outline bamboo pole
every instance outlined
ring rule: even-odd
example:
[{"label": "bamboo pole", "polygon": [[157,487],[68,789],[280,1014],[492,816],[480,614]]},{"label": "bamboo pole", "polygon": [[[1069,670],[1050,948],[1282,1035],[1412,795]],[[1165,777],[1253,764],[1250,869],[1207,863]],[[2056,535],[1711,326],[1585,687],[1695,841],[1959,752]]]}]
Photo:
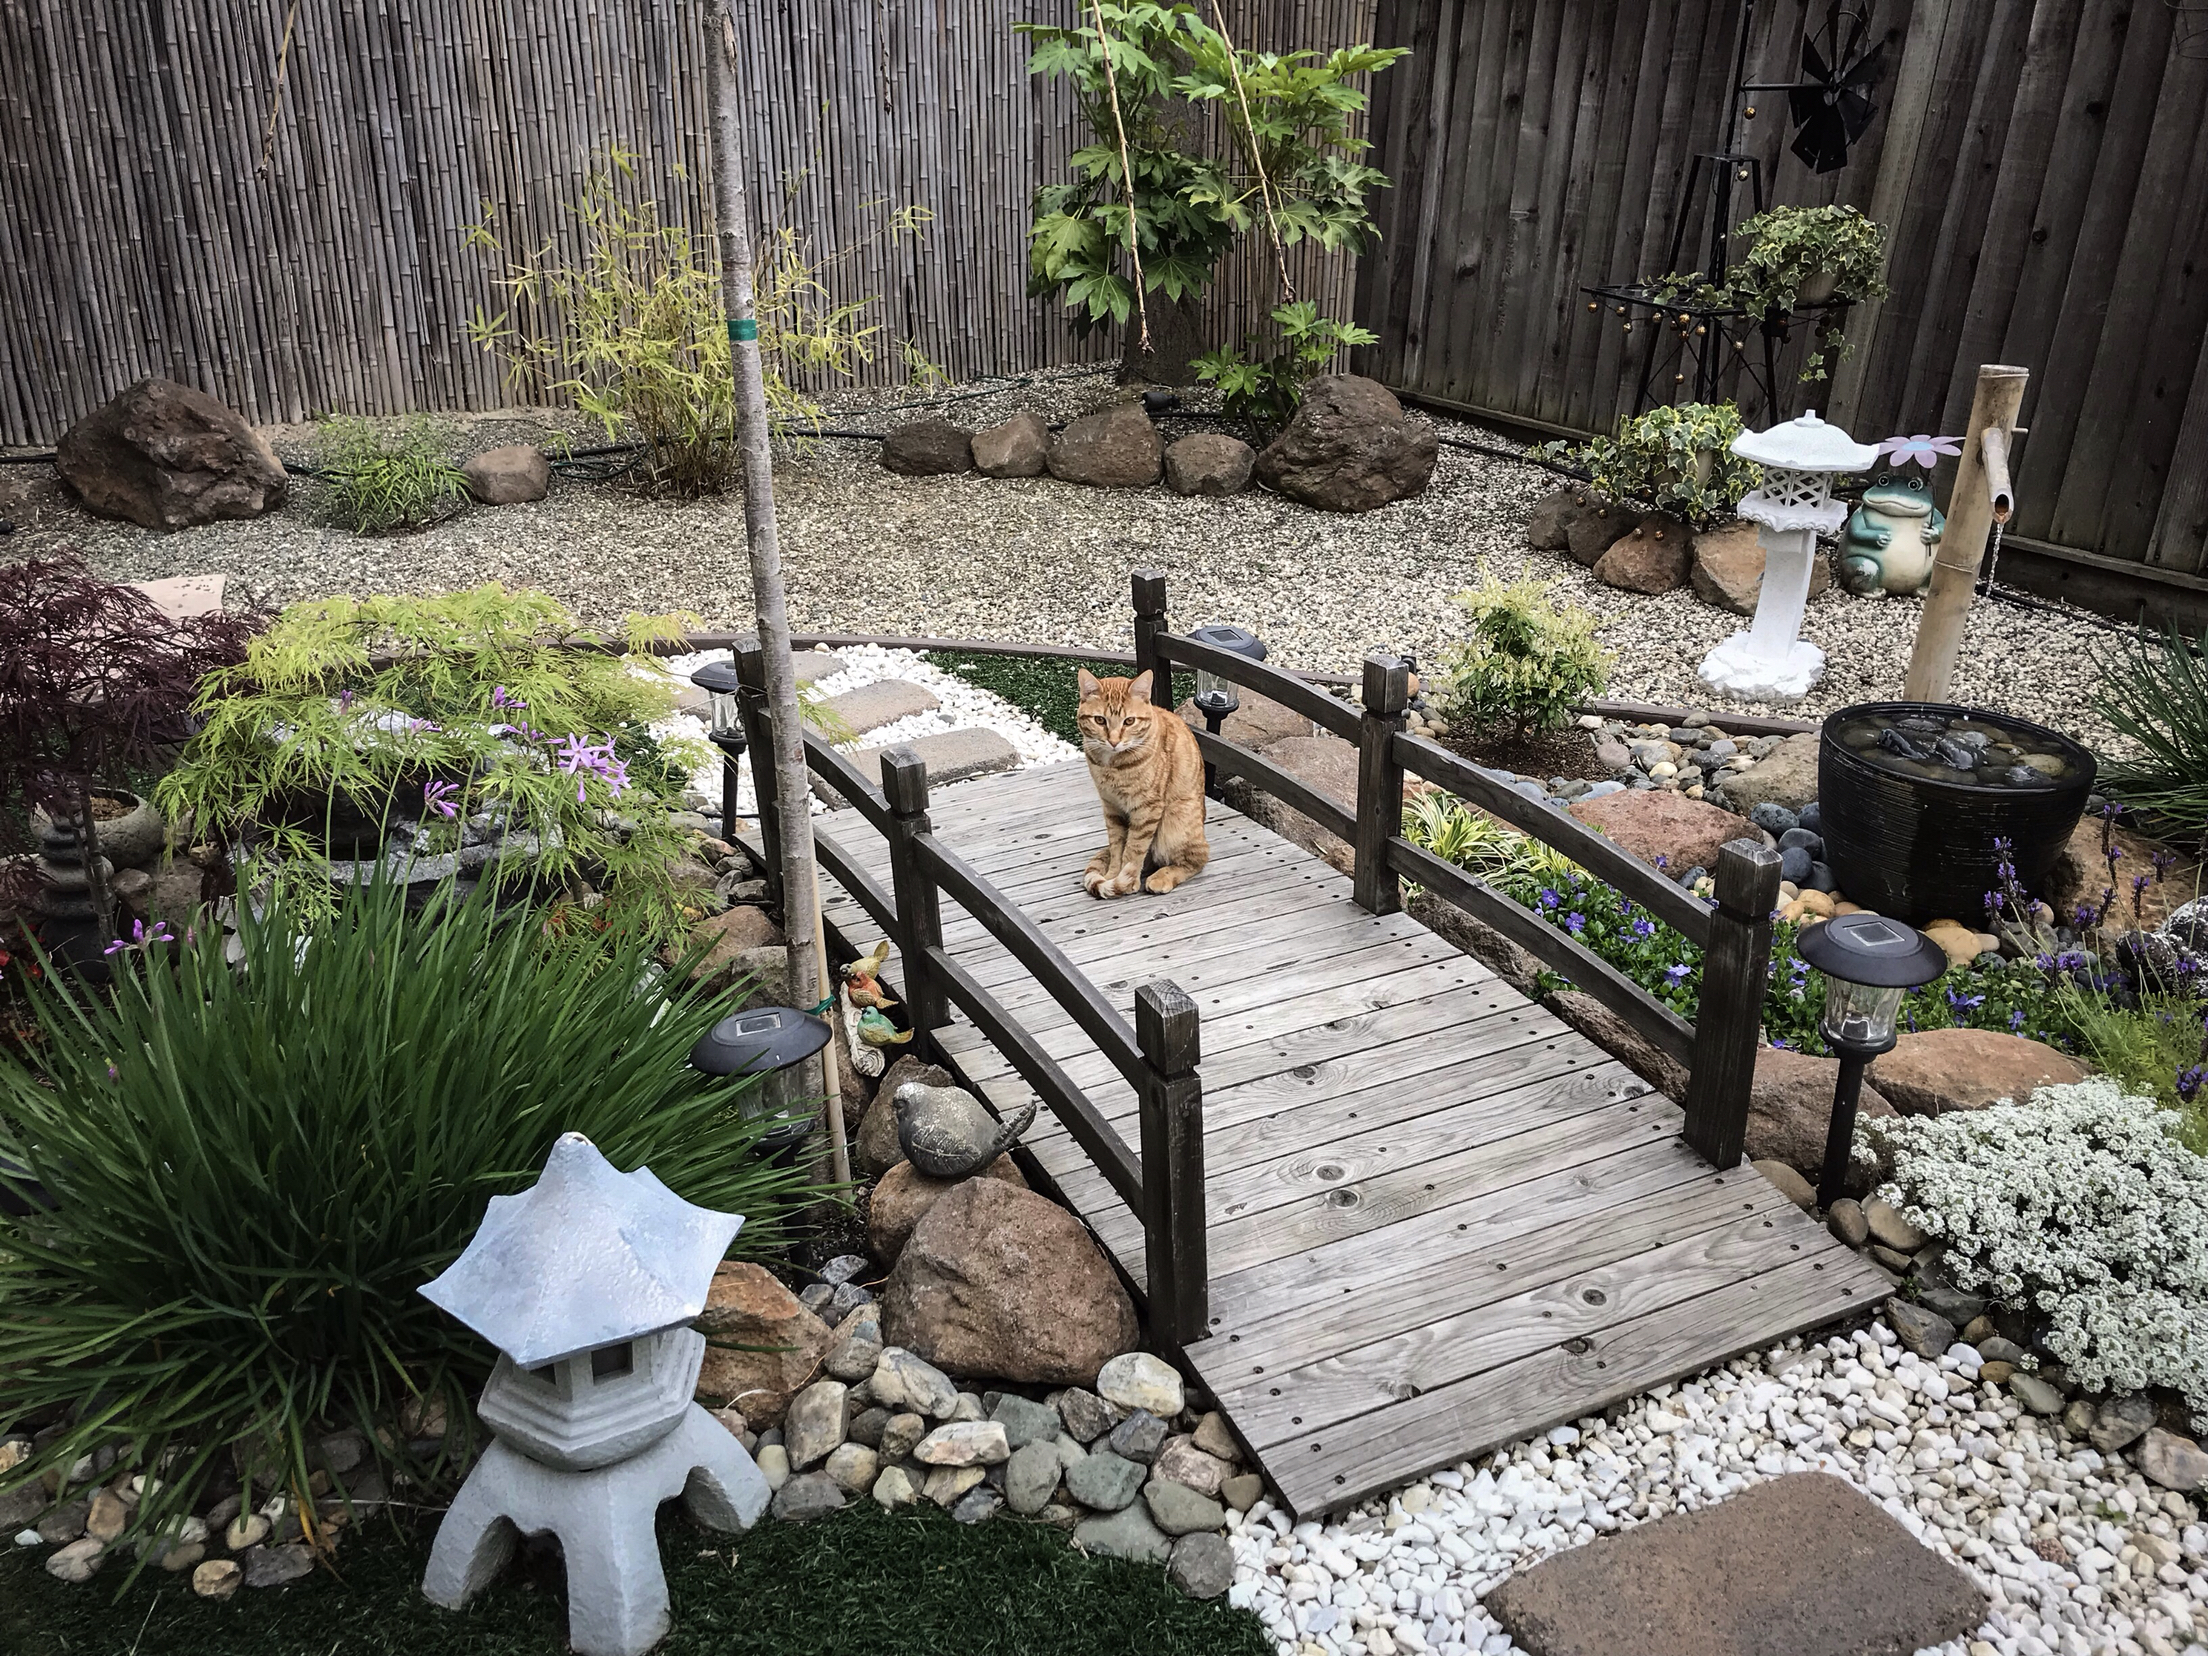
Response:
[{"label": "bamboo pole", "polygon": [[[746,211],[736,73],[734,18],[723,10],[719,35],[708,53],[713,69],[715,206],[722,252],[724,305],[728,319],[737,444],[741,458],[748,552],[765,678],[782,841],[784,917],[791,999],[802,1009],[816,1005],[828,988],[810,814],[811,803],[772,488],[770,432],[757,330],[750,235]],[[839,1184],[850,1180],[836,1053],[840,1034],[833,1034],[821,1057],[832,1176]]]},{"label": "bamboo pole", "polygon": [[1979,568],[1997,514],[1988,467],[1987,436],[1994,435],[1993,450],[1999,462],[2004,503],[2007,497],[2007,437],[2013,431],[2030,371],[2023,366],[1981,365],[1943,536],[1936,555],[1930,591],[1920,622],[1903,693],[1906,700],[1936,702],[1947,699]]}]

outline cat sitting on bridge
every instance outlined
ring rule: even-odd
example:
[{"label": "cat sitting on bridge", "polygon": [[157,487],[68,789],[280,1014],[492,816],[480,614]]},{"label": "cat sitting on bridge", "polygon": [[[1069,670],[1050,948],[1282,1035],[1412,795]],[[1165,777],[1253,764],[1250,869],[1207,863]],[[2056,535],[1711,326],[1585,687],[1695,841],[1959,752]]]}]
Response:
[{"label": "cat sitting on bridge", "polygon": [[1102,680],[1080,669],[1078,723],[1083,748],[1107,823],[1108,845],[1087,863],[1083,887],[1098,898],[1128,895],[1143,887],[1156,894],[1170,891],[1204,869],[1210,854],[1205,832],[1204,765],[1196,738],[1187,724],[1171,710],[1151,703],[1152,674]]}]

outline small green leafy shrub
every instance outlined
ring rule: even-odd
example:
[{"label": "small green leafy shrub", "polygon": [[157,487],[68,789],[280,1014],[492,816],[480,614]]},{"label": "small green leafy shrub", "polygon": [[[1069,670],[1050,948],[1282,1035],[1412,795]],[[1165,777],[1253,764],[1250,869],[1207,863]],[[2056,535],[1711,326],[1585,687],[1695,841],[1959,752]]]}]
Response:
[{"label": "small green leafy shrub", "polygon": [[1446,717],[1478,727],[1512,726],[1514,735],[1562,727],[1576,704],[1604,688],[1612,655],[1596,642],[1594,616],[1573,606],[1552,606],[1548,596],[1556,583],[1528,577],[1506,583],[1482,567],[1480,585],[1455,597],[1471,618],[1470,635],[1446,650],[1442,692]]},{"label": "small green leafy shrub", "polygon": [[[672,708],[673,688],[653,657],[611,649],[545,593],[509,592],[496,584],[434,597],[335,598],[294,604],[248,647],[244,662],[203,679],[193,707],[204,723],[156,794],[165,814],[191,813],[198,834],[255,859],[274,854],[273,876],[305,903],[326,908],[334,899],[323,859],[371,856],[392,822],[416,823],[414,851],[431,856],[458,849],[471,831],[498,826],[508,838],[533,835],[536,855],[495,860],[489,879],[589,880],[604,891],[613,918],[672,936],[686,919],[668,867],[683,845],[667,814],[697,753],[661,750],[645,728]],[[630,651],[678,630],[681,617],[630,618]]]},{"label": "small green leafy shrub", "polygon": [[[176,941],[160,929],[118,957],[112,994],[89,994],[54,976],[25,986],[43,1035],[24,1057],[0,1052],[0,1145],[49,1196],[45,1210],[0,1220],[0,1358],[11,1417],[67,1409],[68,1429],[5,1478],[14,1487],[105,1446],[152,1473],[134,1523],[145,1530],[184,1510],[234,1444],[280,1485],[304,1492],[309,1448],[321,1431],[355,1427],[412,1473],[436,1479],[465,1465],[474,1398],[495,1354],[417,1293],[474,1234],[490,1197],[529,1186],[559,1134],[582,1131],[622,1170],[646,1165],[684,1200],[746,1215],[739,1251],[773,1248],[802,1175],[774,1169],[738,1108],[749,1081],[704,1077],[686,1066],[689,1048],[731,1004],[657,975],[651,940],[637,932],[571,937],[483,894],[410,918],[403,888],[376,883],[326,917],[275,899],[261,916],[239,904],[240,963],[228,965],[220,926]],[[441,1406],[453,1430],[424,1464],[393,1429],[414,1403]]]},{"label": "small green leafy shrub", "polygon": [[[480,310],[468,328],[472,341],[505,359],[509,383],[544,399],[565,398],[601,424],[610,442],[627,434],[644,443],[643,479],[687,498],[725,486],[736,466],[730,348],[718,260],[708,239],[660,221],[657,202],[630,200],[638,156],[615,148],[588,179],[572,211],[584,242],[580,262],[566,263],[549,242],[533,250],[512,249],[500,240],[493,212],[466,230],[466,245],[498,259],[507,308],[495,317]],[[880,228],[830,259],[815,261],[793,230],[771,230],[755,253],[756,315],[769,410],[779,429],[818,423],[822,409],[801,387],[822,378],[849,377],[872,358],[879,327],[862,321],[877,299],[838,300],[829,280],[877,240],[917,236],[932,215],[910,208],[889,214]],[[900,347],[916,374],[932,368],[908,340]]]},{"label": "small green leafy shrub", "polygon": [[1356,325],[1319,317],[1315,303],[1303,301],[1275,307],[1270,314],[1280,333],[1279,347],[1271,356],[1254,360],[1244,353],[1258,349],[1256,340],[1246,340],[1242,352],[1223,347],[1196,359],[1192,365],[1200,380],[1219,386],[1223,411],[1229,418],[1246,420],[1266,437],[1285,426],[1300,404],[1305,383],[1328,367],[1345,348],[1376,343],[1378,336]]},{"label": "small green leafy shrub", "polygon": [[2077,1050],[2100,1072],[2115,1078],[2127,1093],[2150,1097],[2177,1116],[2176,1134],[2193,1152],[2208,1155],[2208,1048],[2208,1031],[2203,1028],[2203,1005],[2185,996],[2148,994],[2131,1007],[2117,1006],[2102,996],[2071,985],[2062,993],[2063,1016],[2075,1034]]},{"label": "small green leafy shrub", "polygon": [[1912,1223],[1948,1244],[1943,1267],[1958,1287],[1985,1291],[2043,1320],[2042,1341],[2083,1390],[2127,1392],[2164,1385],[2182,1392],[2194,1413],[2208,1412],[2208,1161],[2176,1142],[2171,1114],[2102,1075],[2075,1084],[2040,1088],[2029,1100],[1931,1118],[1866,1118],[1858,1123],[1859,1139],[1893,1168],[1884,1193]]},{"label": "small green leafy shrub", "polygon": [[444,433],[429,419],[417,416],[394,422],[333,415],[317,429],[314,448],[321,512],[330,521],[359,535],[384,534],[423,528],[463,510],[468,498],[466,478],[449,458]]},{"label": "small green leafy shrub", "polygon": [[2124,744],[2121,751],[2101,759],[2100,786],[2110,795],[2157,818],[2170,831],[2197,837],[2208,832],[2208,631],[2195,640],[2173,625],[2159,641],[2111,640],[2098,650],[2095,709]]},{"label": "small green leafy shrub", "polygon": [[1733,453],[1729,445],[1744,430],[1737,408],[1729,403],[1660,407],[1621,422],[1616,439],[1596,438],[1584,445],[1555,441],[1531,450],[1535,457],[1580,468],[1589,474],[1593,487],[1602,494],[1679,517],[1698,529],[1730,517],[1738,500],[1761,482],[1761,468]]},{"label": "small green leafy shrub", "polygon": [[[1092,141],[1069,157],[1074,181],[1038,189],[1032,206],[1030,293],[1062,295],[1078,332],[1129,321],[1137,307],[1134,271],[1128,256],[1129,170],[1143,290],[1178,301],[1206,290],[1221,256],[1243,233],[1278,234],[1284,247],[1312,241],[1329,252],[1363,252],[1377,235],[1366,196],[1389,181],[1357,159],[1369,146],[1349,126],[1368,101],[1354,78],[1388,68],[1405,50],[1365,46],[1275,54],[1235,50],[1188,0],[1102,0],[1103,39],[1091,9],[1074,25],[1016,24],[1034,43],[1030,74],[1068,78]],[[1213,153],[1201,128],[1212,105],[1220,112],[1231,149]]]}]

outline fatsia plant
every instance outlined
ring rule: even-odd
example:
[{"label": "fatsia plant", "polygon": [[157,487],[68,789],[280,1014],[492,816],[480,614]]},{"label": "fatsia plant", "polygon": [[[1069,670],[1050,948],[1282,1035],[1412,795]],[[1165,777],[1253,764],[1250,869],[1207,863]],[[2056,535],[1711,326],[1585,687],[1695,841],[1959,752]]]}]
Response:
[{"label": "fatsia plant", "polygon": [[[620,1169],[646,1165],[684,1200],[745,1215],[738,1253],[774,1248],[805,1177],[757,1154],[759,1127],[741,1109],[751,1083],[689,1070],[688,1049],[732,1005],[656,968],[649,940],[635,932],[574,940],[482,892],[410,917],[403,888],[373,885],[309,935],[300,910],[278,899],[260,918],[240,904],[240,961],[228,965],[220,927],[121,954],[111,994],[95,995],[53,977],[24,984],[43,1036],[22,1054],[0,1050],[0,1151],[23,1171],[0,1176],[28,1216],[0,1218],[0,1359],[11,1417],[59,1415],[65,1429],[4,1478],[14,1488],[104,1448],[151,1474],[133,1524],[148,1533],[188,1510],[225,1462],[304,1495],[319,1434],[352,1427],[391,1468],[434,1483],[467,1459],[474,1398],[494,1353],[417,1293],[473,1236],[490,1197],[533,1184],[555,1137],[581,1131]],[[410,1451],[407,1440],[440,1408],[451,1429],[438,1448]]]},{"label": "fatsia plant", "polygon": [[1327,368],[1344,348],[1377,343],[1377,335],[1360,327],[1320,316],[1311,300],[1275,306],[1270,315],[1279,332],[1278,348],[1269,356],[1258,356],[1256,341],[1246,341],[1243,352],[1223,348],[1198,358],[1192,365],[1198,377],[1219,387],[1223,412],[1230,418],[1247,420],[1261,440],[1271,438],[1293,417],[1302,400],[1304,384]]}]

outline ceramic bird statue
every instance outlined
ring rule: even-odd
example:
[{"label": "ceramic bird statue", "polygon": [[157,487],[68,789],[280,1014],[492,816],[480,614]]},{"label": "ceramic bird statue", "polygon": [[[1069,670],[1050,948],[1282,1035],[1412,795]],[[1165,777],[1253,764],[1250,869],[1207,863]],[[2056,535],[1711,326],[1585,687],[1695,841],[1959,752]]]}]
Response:
[{"label": "ceramic bird statue", "polygon": [[846,992],[852,1004],[859,1007],[886,1008],[897,1004],[878,983],[878,975],[887,962],[891,946],[887,939],[882,939],[872,952],[859,958],[843,968]]},{"label": "ceramic bird statue", "polygon": [[871,1047],[901,1045],[910,1041],[913,1032],[898,1030],[882,1012],[870,1006],[862,1009],[857,1022],[858,1033],[862,1042]]},{"label": "ceramic bird statue", "polygon": [[1010,1120],[1000,1121],[964,1089],[909,1082],[899,1087],[893,1100],[900,1146],[917,1171],[936,1179],[960,1179],[982,1171],[1016,1143],[1035,1117],[1037,1106],[1032,1100]]}]

